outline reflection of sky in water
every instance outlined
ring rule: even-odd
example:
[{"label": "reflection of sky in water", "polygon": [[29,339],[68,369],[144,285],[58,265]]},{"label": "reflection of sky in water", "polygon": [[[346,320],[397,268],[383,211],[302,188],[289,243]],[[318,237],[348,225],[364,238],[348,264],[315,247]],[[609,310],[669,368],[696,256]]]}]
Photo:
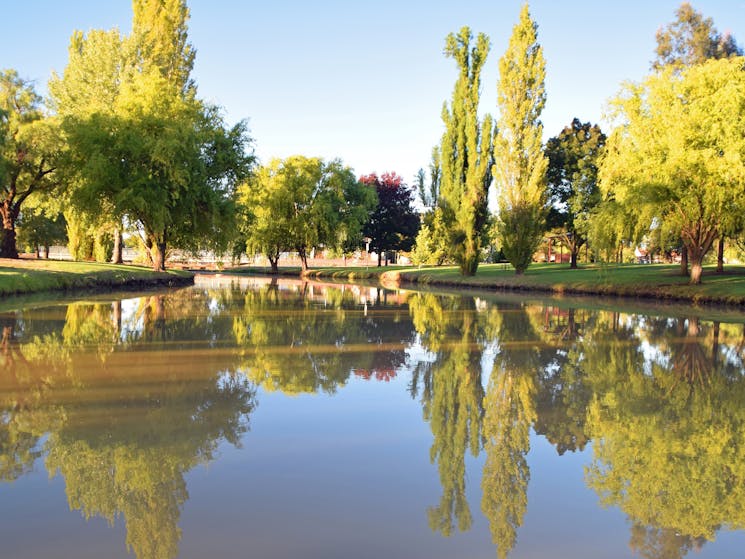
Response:
[{"label": "reflection of sky in water", "polygon": [[120,341],[125,341],[130,338],[141,334],[144,329],[144,319],[138,311],[142,300],[141,298],[121,299],[121,331],[119,337]]}]

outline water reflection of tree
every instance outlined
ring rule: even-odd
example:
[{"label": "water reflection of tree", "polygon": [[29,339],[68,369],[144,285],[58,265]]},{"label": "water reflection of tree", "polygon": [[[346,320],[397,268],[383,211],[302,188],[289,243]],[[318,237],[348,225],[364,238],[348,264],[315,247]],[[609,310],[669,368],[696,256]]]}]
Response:
[{"label": "water reflection of tree", "polygon": [[[586,346],[587,361],[596,365],[588,369],[595,394],[587,419],[595,439],[593,464],[588,471],[588,484],[599,493],[604,503],[619,506],[630,517],[633,527],[631,545],[644,557],[677,558],[713,539],[722,525],[737,529],[745,527],[745,417],[742,406],[745,389],[741,366],[721,357],[719,324],[704,325],[697,319],[645,319],[627,323],[625,336],[608,336],[604,342]],[[647,351],[638,343],[625,343],[635,335],[644,340]]]},{"label": "water reflection of tree", "polygon": [[532,321],[536,332],[540,335],[543,345],[540,351],[541,364],[537,371],[536,412],[535,431],[554,445],[560,456],[567,451],[582,450],[589,440],[585,428],[586,408],[591,398],[591,391],[586,382],[585,364],[583,348],[586,334],[593,331],[596,314],[583,309],[565,308],[546,305],[541,308],[534,307],[526,310],[530,315],[539,315]]},{"label": "water reflection of tree", "polygon": [[[198,340],[226,325],[197,318],[190,333],[183,306],[194,298],[187,292],[152,297],[136,314],[124,335],[121,330],[121,306],[117,303],[70,304],[65,311],[67,321],[59,334],[35,327],[33,313],[3,319],[4,340],[0,357],[4,366],[0,386],[0,477],[13,480],[31,468],[36,458],[46,452],[46,467],[51,474],[64,477],[70,508],[80,510],[86,517],[101,516],[112,522],[120,517],[127,527],[127,545],[139,559],[176,557],[180,535],[178,524],[181,509],[188,496],[184,474],[197,465],[209,462],[221,440],[237,445],[248,427],[248,417],[256,404],[254,387],[245,378],[220,372],[231,369],[232,357],[222,352],[197,353],[184,360],[150,351],[153,338],[160,342],[174,339],[176,329],[184,340]],[[15,327],[24,329],[24,337],[11,335]],[[154,312],[139,312],[152,305]],[[167,316],[173,316],[177,324],[171,324]]]},{"label": "water reflection of tree", "polygon": [[482,479],[482,510],[489,521],[492,539],[496,546],[498,556],[504,558],[515,545],[517,528],[521,525],[527,506],[527,490],[530,474],[526,457],[530,448],[530,429],[536,417],[535,402],[537,374],[543,366],[541,355],[542,344],[528,314],[521,305],[500,306],[498,313],[493,314],[497,325],[496,331],[500,346],[489,381],[485,402],[484,434],[486,459]]},{"label": "water reflection of tree", "polygon": [[12,481],[31,471],[37,458],[43,454],[40,443],[48,425],[57,425],[60,414],[56,406],[42,406],[50,391],[54,388],[56,379],[65,372],[59,356],[64,354],[59,338],[46,334],[35,335],[33,344],[20,344],[16,333],[17,329],[34,330],[28,321],[22,322],[13,314],[2,314],[0,318],[2,329],[2,340],[0,344],[0,437],[0,480]]},{"label": "water reflection of tree", "polygon": [[456,521],[459,530],[464,531],[470,529],[472,517],[465,493],[465,453],[467,449],[476,457],[481,447],[481,421],[483,414],[483,389],[481,379],[481,359],[483,354],[485,325],[483,313],[478,313],[473,299],[465,298],[439,297],[432,294],[414,294],[408,301],[414,324],[424,347],[435,354],[435,360],[430,366],[420,370],[422,384],[428,388],[423,391],[424,418],[430,423],[433,435],[433,442],[430,452],[431,461],[437,463],[443,493],[439,504],[427,510],[430,528],[446,535],[451,535]]},{"label": "water reflection of tree", "polygon": [[139,559],[171,558],[177,556],[180,531],[178,524],[181,508],[188,497],[184,475],[195,466],[212,460],[218,444],[223,439],[236,445],[247,428],[247,418],[255,405],[254,391],[245,379],[228,376],[216,379],[215,374],[173,385],[135,387],[107,401],[105,417],[101,417],[85,403],[70,403],[64,406],[66,420],[62,428],[49,436],[46,467],[64,478],[70,507],[81,511],[85,517],[100,516],[113,523],[116,518],[122,518],[127,527],[127,545]]},{"label": "water reflection of tree", "polygon": [[312,295],[307,285],[298,287],[294,290],[280,289],[274,284],[260,289],[245,292],[238,311],[233,319],[233,335],[242,353],[241,366],[252,380],[267,390],[280,390],[288,394],[322,392],[332,393],[345,384],[353,371],[360,371],[362,375],[391,377],[406,361],[406,349],[413,339],[412,325],[401,317],[406,315],[406,308],[387,304],[381,295],[370,300],[365,308],[360,304],[357,294],[349,289],[329,287],[315,288]]}]

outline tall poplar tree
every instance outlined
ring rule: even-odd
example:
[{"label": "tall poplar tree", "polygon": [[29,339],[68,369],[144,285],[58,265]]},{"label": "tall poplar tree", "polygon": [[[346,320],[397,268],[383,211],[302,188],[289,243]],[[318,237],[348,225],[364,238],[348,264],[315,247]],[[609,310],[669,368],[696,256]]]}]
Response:
[{"label": "tall poplar tree", "polygon": [[532,21],[527,4],[521,10],[519,22],[514,28],[506,51],[499,63],[500,77],[497,89],[500,114],[495,152],[495,175],[499,189],[499,213],[498,230],[503,246],[503,252],[518,274],[522,274],[527,269],[544,233],[547,210],[547,193],[546,180],[547,160],[542,147],[543,126],[539,118],[545,104],[545,63],[541,46],[537,42],[537,25]]},{"label": "tall poplar tree", "polygon": [[444,104],[442,114],[445,127],[440,149],[441,167],[439,204],[449,238],[452,257],[458,264],[463,275],[474,276],[478,267],[483,235],[488,221],[487,193],[492,179],[493,151],[492,117],[488,115],[481,121],[478,116],[481,72],[490,48],[488,37],[480,32],[475,45],[471,46],[472,34],[468,27],[463,27],[458,34],[449,34],[446,40],[445,55],[455,60],[459,70],[450,105]]}]

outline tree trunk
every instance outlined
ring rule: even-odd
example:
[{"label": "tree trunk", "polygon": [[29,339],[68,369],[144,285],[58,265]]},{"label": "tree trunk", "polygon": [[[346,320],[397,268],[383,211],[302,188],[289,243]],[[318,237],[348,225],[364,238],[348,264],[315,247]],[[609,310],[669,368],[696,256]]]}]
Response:
[{"label": "tree trunk", "polygon": [[151,252],[153,263],[153,271],[165,271],[166,241],[159,241],[154,243],[153,244],[153,249],[152,247]]},{"label": "tree trunk", "polygon": [[306,252],[304,248],[298,248],[298,253],[301,263],[301,269],[303,273],[307,271],[308,269],[308,265],[307,256]]},{"label": "tree trunk", "polygon": [[377,258],[377,266],[380,267],[382,266],[382,252],[380,251],[378,251]]},{"label": "tree trunk", "polygon": [[274,274],[278,274],[278,264],[279,256],[278,254],[276,255],[269,255],[267,256],[270,263],[271,273]]},{"label": "tree trunk", "polygon": [[577,269],[578,267],[577,261],[578,257],[579,247],[573,247],[570,253],[570,269]]},{"label": "tree trunk", "polygon": [[684,244],[681,251],[680,274],[687,277],[689,275],[688,268],[689,261],[688,256],[688,252],[687,248]]},{"label": "tree trunk", "polygon": [[114,232],[114,244],[112,257],[111,262],[115,264],[122,264],[123,262],[122,251],[123,253],[123,238],[121,229],[117,227]]},{"label": "tree trunk", "polygon": [[3,228],[0,241],[0,258],[18,258],[18,254],[16,244],[16,233],[14,225],[14,218],[12,208],[0,207],[0,211],[2,214]]},{"label": "tree trunk", "polygon": [[720,274],[724,272],[724,238],[723,236],[719,238],[718,242],[717,259],[717,263],[716,272]]},{"label": "tree trunk", "polygon": [[122,325],[122,301],[118,300],[113,303],[112,321],[114,326],[116,330],[116,335],[118,339],[121,335]]},{"label": "tree trunk", "polygon": [[466,276],[474,276],[477,271],[479,263],[479,245],[477,240],[467,239],[465,243],[464,252],[460,266],[461,275]]},{"label": "tree trunk", "polygon": [[44,259],[49,259],[49,253],[50,249],[49,245],[44,245],[43,250],[43,255]]},{"label": "tree trunk", "polygon": [[575,308],[568,308],[567,327],[567,340],[573,340],[576,338],[577,330],[576,320],[575,313]]},{"label": "tree trunk", "polygon": [[690,279],[690,284],[696,285],[701,283],[703,260],[706,254],[711,247],[715,239],[719,236],[716,228],[712,226],[707,226],[700,221],[695,223],[689,228],[682,229],[682,236],[689,261],[691,266]]},{"label": "tree trunk", "polygon": [[697,285],[701,283],[702,269],[702,260],[694,257],[691,258],[690,280],[690,284]]}]

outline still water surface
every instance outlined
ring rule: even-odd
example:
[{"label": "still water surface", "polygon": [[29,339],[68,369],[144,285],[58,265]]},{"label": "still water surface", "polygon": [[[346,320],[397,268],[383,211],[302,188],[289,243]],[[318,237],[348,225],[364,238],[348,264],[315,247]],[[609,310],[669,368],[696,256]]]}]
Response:
[{"label": "still water surface", "polygon": [[713,318],[672,307],[642,314],[617,309],[595,310],[561,301],[447,295],[262,279],[225,280],[203,279],[197,287],[122,299],[103,298],[0,312],[0,558],[119,558],[157,559],[217,557],[400,558],[599,558],[741,558],[745,551],[745,317]]}]

